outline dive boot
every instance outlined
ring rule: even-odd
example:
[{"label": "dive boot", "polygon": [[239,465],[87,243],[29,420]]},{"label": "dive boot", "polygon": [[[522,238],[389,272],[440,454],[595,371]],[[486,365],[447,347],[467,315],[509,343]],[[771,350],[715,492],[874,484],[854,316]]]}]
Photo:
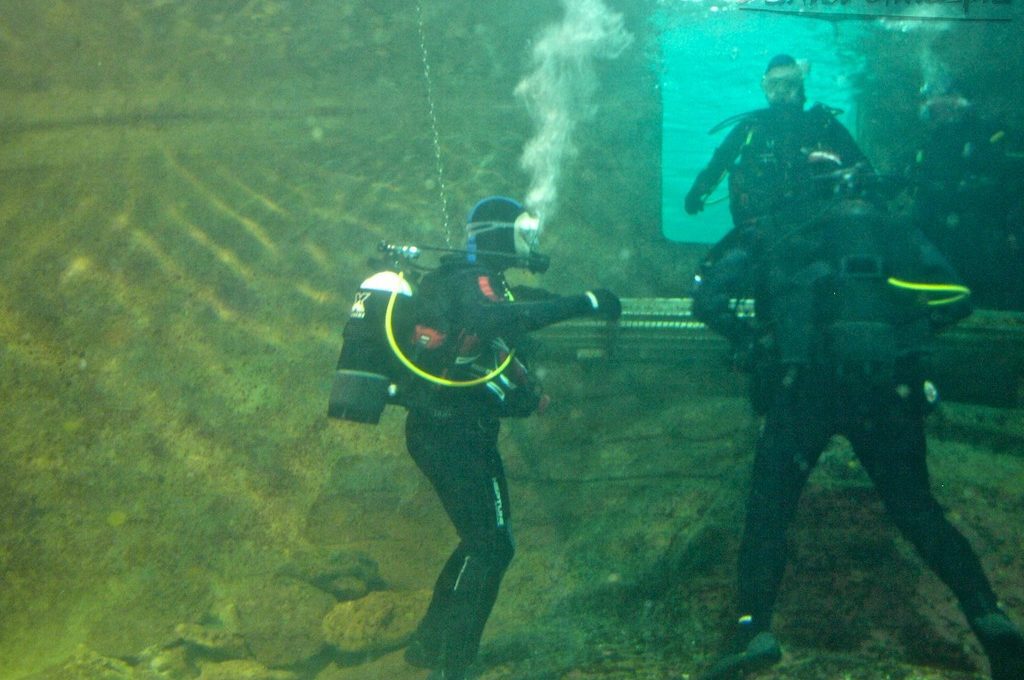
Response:
[{"label": "dive boot", "polygon": [[756,634],[741,651],[724,656],[702,675],[698,676],[699,680],[728,680],[734,678],[742,678],[748,673],[766,668],[780,661],[782,656],[781,648],[778,641],[770,631],[763,631]]},{"label": "dive boot", "polygon": [[971,626],[979,640],[989,660],[992,680],[1024,680],[1024,638],[1015,624],[1002,612],[994,612],[977,618],[971,621]]}]

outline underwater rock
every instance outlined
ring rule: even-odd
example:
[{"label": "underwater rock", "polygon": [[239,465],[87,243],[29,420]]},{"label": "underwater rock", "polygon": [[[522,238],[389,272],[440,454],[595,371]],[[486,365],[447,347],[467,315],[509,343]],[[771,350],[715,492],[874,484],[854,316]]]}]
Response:
[{"label": "underwater rock", "polygon": [[235,633],[199,624],[189,623],[179,624],[175,629],[179,641],[209,656],[224,659],[238,659],[250,656],[245,640],[242,636]]},{"label": "underwater rock", "polygon": [[315,680],[341,680],[351,673],[351,669],[345,669],[339,666],[335,663],[331,663],[319,671],[315,677]]},{"label": "underwater rock", "polygon": [[391,651],[404,645],[413,633],[430,597],[429,591],[402,592],[377,591],[357,600],[338,603],[323,620],[323,633],[326,640],[345,654],[373,654]]},{"label": "underwater rock", "polygon": [[184,678],[192,678],[195,674],[194,667],[190,662],[188,649],[177,641],[168,644],[155,646],[145,649],[132,659],[136,673],[135,677],[145,680],[178,680]]},{"label": "underwater rock", "polygon": [[[178,622],[195,620],[209,608],[212,599],[208,583],[199,570],[181,571],[176,567],[171,570],[139,568],[110,576],[106,586],[91,603],[86,623],[87,633],[82,642],[100,654],[115,658],[126,658],[157,641],[165,640]],[[161,541],[156,535],[157,529],[148,529],[134,538],[124,537],[125,545],[137,545],[132,550],[140,550],[151,541]]]},{"label": "underwater rock", "polygon": [[103,656],[88,648],[81,646],[71,658],[62,663],[29,676],[26,680],[134,680],[136,676],[132,667],[120,660]]},{"label": "underwater rock", "polygon": [[247,660],[232,660],[230,661],[203,664],[198,680],[295,680],[298,676],[290,671],[272,670],[255,661]]},{"label": "underwater rock", "polygon": [[235,593],[239,629],[238,633],[243,637],[256,660],[270,668],[296,665],[317,654],[324,645],[321,629],[323,617],[335,603],[334,598],[309,584],[296,580],[284,578],[253,579],[242,580]]},{"label": "underwater rock", "polygon": [[380,589],[384,585],[379,573],[378,565],[371,557],[357,551],[341,549],[323,549],[302,552],[295,556],[282,570],[282,575],[302,580],[332,595],[339,600],[354,600],[362,597],[372,590]]}]

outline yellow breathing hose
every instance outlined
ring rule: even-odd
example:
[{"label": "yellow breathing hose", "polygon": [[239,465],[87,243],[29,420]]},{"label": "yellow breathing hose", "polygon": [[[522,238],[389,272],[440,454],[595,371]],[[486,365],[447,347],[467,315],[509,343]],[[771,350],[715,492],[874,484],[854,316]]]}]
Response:
[{"label": "yellow breathing hose", "polygon": [[385,320],[385,329],[390,348],[403,365],[416,375],[430,382],[447,387],[470,387],[483,384],[497,377],[508,367],[512,360],[514,352],[510,351],[504,361],[492,371],[478,378],[464,381],[455,381],[428,373],[417,366],[403,353],[394,336],[393,327],[393,312],[398,293],[397,289],[391,295],[386,309]]},{"label": "yellow breathing hose", "polygon": [[887,282],[894,287],[910,291],[930,293],[950,293],[948,297],[927,300],[927,305],[939,305],[950,304],[962,300],[971,294],[970,289],[965,286],[954,284],[944,284],[920,283],[907,281],[893,277],[888,277]]}]

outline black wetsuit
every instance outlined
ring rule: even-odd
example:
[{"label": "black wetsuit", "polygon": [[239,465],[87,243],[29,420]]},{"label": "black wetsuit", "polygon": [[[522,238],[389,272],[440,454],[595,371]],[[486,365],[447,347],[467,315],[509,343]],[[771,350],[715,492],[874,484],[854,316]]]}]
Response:
[{"label": "black wetsuit", "polygon": [[[494,384],[466,388],[437,386],[419,378],[407,385],[403,399],[409,410],[406,421],[406,439],[409,453],[435,489],[461,540],[438,576],[430,606],[417,631],[415,663],[452,670],[454,678],[475,659],[484,627],[494,604],[502,577],[514,554],[508,489],[497,444],[501,416],[526,416],[537,407],[540,395],[516,360]],[[585,295],[569,296],[538,295],[538,302],[514,302],[501,274],[479,266],[451,262],[424,277],[418,288],[415,324],[407,321],[403,326],[422,336],[426,327],[445,337],[434,347],[421,351],[416,362],[432,373],[464,381],[494,368],[505,356],[501,341],[513,350],[526,333],[568,318],[595,312],[590,300]]]},{"label": "black wetsuit", "polygon": [[432,599],[417,632],[418,641],[436,661],[429,664],[461,669],[469,665],[476,655],[484,627],[495,601],[502,577],[514,554],[514,543],[510,524],[511,514],[507,483],[497,445],[499,419],[491,416],[438,417],[427,410],[409,410],[406,422],[406,439],[409,452],[419,468],[431,482],[456,530],[460,543],[445,564],[436,582]]}]

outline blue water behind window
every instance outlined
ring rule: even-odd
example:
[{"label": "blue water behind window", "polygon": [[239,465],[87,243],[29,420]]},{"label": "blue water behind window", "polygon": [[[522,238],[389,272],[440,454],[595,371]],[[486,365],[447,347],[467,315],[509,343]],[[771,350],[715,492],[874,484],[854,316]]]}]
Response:
[{"label": "blue water behind window", "polygon": [[769,59],[781,51],[811,62],[806,87],[808,103],[820,102],[845,110],[839,119],[855,134],[855,95],[850,86],[851,76],[862,67],[862,60],[852,47],[862,26],[857,23],[834,24],[824,21],[733,10],[716,11],[707,3],[679,3],[679,11],[686,15],[666,17],[666,28],[661,36],[663,59],[661,82],[663,110],[662,133],[662,222],[664,235],[672,240],[706,243],[716,242],[731,227],[726,182],[722,181],[703,213],[690,217],[683,210],[683,199],[697,173],[706,165],[717,145],[721,143],[731,126],[712,136],[707,131],[726,117],[766,106],[759,82]]}]

